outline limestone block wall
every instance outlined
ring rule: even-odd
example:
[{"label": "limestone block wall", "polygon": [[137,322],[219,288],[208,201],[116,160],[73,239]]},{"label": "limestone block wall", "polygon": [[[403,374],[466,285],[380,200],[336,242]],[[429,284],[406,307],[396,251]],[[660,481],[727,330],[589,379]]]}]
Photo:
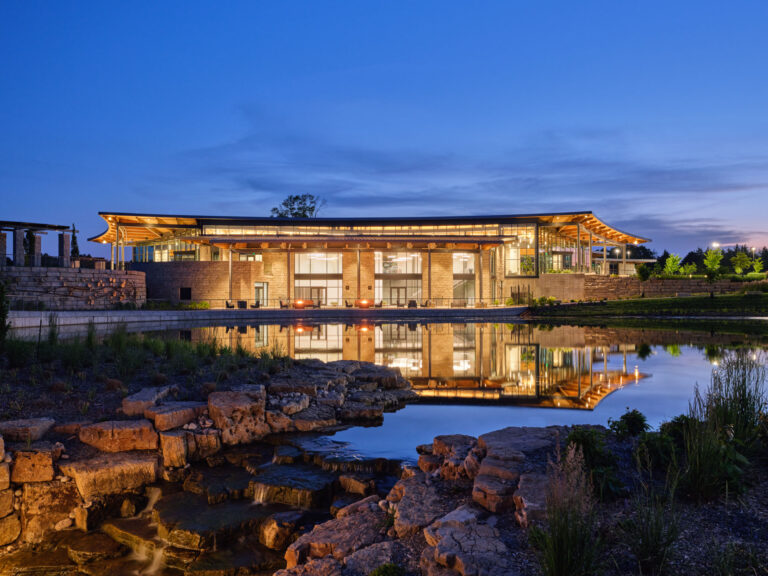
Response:
[{"label": "limestone block wall", "polygon": [[342,289],[343,299],[351,303],[353,303],[357,298],[374,300],[375,255],[373,251],[360,251],[360,265],[359,296],[358,293],[358,260],[357,251],[344,251],[342,254]]},{"label": "limestone block wall", "polygon": [[427,258],[424,257],[422,263],[422,294],[434,302],[438,305],[449,305],[453,297],[453,254],[444,252],[432,252],[431,257],[431,292],[429,286],[429,272],[427,268]]},{"label": "limestone block wall", "polygon": [[691,294],[711,292],[722,293],[736,292],[743,287],[743,283],[726,280],[722,280],[710,283],[705,279],[692,279],[688,278],[672,279],[652,279],[642,282],[636,277],[615,277],[588,275],[584,279],[584,299],[591,300],[599,300],[604,299],[613,300],[617,299],[643,296],[649,298],[674,296],[680,294]]},{"label": "limestone block wall", "polygon": [[145,274],[139,271],[99,270],[78,268],[34,267],[5,267],[0,273],[0,277],[7,283],[11,306],[15,308],[42,308],[52,310],[110,309],[122,305],[142,306],[146,300]]}]

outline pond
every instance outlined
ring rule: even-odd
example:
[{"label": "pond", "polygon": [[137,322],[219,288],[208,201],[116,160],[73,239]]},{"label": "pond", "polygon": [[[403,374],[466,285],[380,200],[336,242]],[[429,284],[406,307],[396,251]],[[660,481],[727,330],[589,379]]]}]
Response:
[{"label": "pond", "polygon": [[643,411],[652,427],[686,411],[696,385],[706,387],[717,359],[734,347],[748,347],[755,355],[763,351],[746,336],[666,330],[480,323],[428,323],[389,322],[354,324],[316,324],[185,326],[160,333],[166,337],[197,341],[216,339],[220,344],[236,349],[281,351],[295,358],[316,358],[324,361],[361,360],[399,368],[420,395],[420,402],[384,416],[383,425],[369,428],[355,427],[336,433],[333,438],[368,456],[414,459],[416,445],[430,442],[435,435],[458,433],[477,435],[507,426],[536,426],[582,424],[606,424],[631,408]]}]

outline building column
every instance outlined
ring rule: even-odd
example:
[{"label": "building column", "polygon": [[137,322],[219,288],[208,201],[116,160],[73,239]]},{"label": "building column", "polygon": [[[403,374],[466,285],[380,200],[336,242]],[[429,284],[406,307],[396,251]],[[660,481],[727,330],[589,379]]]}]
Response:
[{"label": "building column", "polygon": [[0,268],[4,268],[6,265],[7,235],[3,232],[0,232]]},{"label": "building column", "polygon": [[620,275],[626,274],[626,265],[627,245],[623,243],[622,248],[622,270],[620,271]]},{"label": "building column", "polygon": [[33,239],[32,256],[30,264],[35,267],[41,267],[41,236],[37,233],[33,234]]},{"label": "building column", "polygon": [[576,272],[581,272],[582,270],[581,244],[580,242],[581,230],[581,226],[578,222],[576,225],[577,229],[576,246]]},{"label": "building column", "polygon": [[21,229],[13,229],[13,266],[24,266],[25,262],[25,257],[24,242],[25,230]]},{"label": "building column", "polygon": [[70,268],[71,247],[70,243],[72,239],[68,233],[60,233],[58,236],[58,263],[59,267]]},{"label": "building column", "polygon": [[228,298],[231,302],[232,298],[232,252],[231,247],[228,251]]},{"label": "building column", "polygon": [[592,260],[593,240],[593,236],[591,230],[589,233],[589,245],[588,254],[587,271],[590,272],[592,271]]},{"label": "building column", "polygon": [[483,291],[483,265],[482,248],[478,248],[477,256],[478,264],[479,295],[479,302],[482,307],[484,302]]},{"label": "building column", "polygon": [[603,242],[602,275],[609,275],[609,272],[607,266],[607,244],[605,240]]}]

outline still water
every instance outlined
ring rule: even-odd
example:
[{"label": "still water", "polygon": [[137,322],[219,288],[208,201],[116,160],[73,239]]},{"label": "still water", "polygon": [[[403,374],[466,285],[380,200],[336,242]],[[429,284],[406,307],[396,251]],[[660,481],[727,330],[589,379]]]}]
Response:
[{"label": "still water", "polygon": [[696,384],[705,387],[719,358],[737,345],[762,354],[746,337],[695,332],[562,326],[556,327],[527,324],[457,323],[309,324],[284,325],[242,325],[189,327],[163,332],[163,336],[201,342],[212,338],[233,349],[239,346],[255,352],[261,349],[279,350],[297,358],[316,358],[324,361],[361,360],[398,368],[412,383],[422,400],[395,413],[385,414],[383,425],[369,428],[354,427],[337,433],[333,437],[365,455],[413,459],[416,445],[430,442],[435,435],[458,433],[477,435],[507,426],[541,426],[557,424],[607,424],[609,418],[617,418],[630,407],[642,411],[654,427],[686,410]]}]

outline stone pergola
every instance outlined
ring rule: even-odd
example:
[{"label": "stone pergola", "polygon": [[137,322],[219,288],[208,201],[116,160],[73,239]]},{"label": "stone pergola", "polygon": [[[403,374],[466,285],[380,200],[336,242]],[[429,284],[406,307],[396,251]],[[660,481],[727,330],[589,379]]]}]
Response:
[{"label": "stone pergola", "polygon": [[[41,236],[51,232],[58,232],[58,267],[70,268],[71,239],[69,226],[38,223],[11,221],[0,221],[0,267],[5,267],[7,263],[7,233],[11,232],[13,244],[12,261],[13,266],[23,266],[40,267],[42,263]],[[24,241],[27,232],[32,232],[34,238],[30,261],[26,263]]]}]

